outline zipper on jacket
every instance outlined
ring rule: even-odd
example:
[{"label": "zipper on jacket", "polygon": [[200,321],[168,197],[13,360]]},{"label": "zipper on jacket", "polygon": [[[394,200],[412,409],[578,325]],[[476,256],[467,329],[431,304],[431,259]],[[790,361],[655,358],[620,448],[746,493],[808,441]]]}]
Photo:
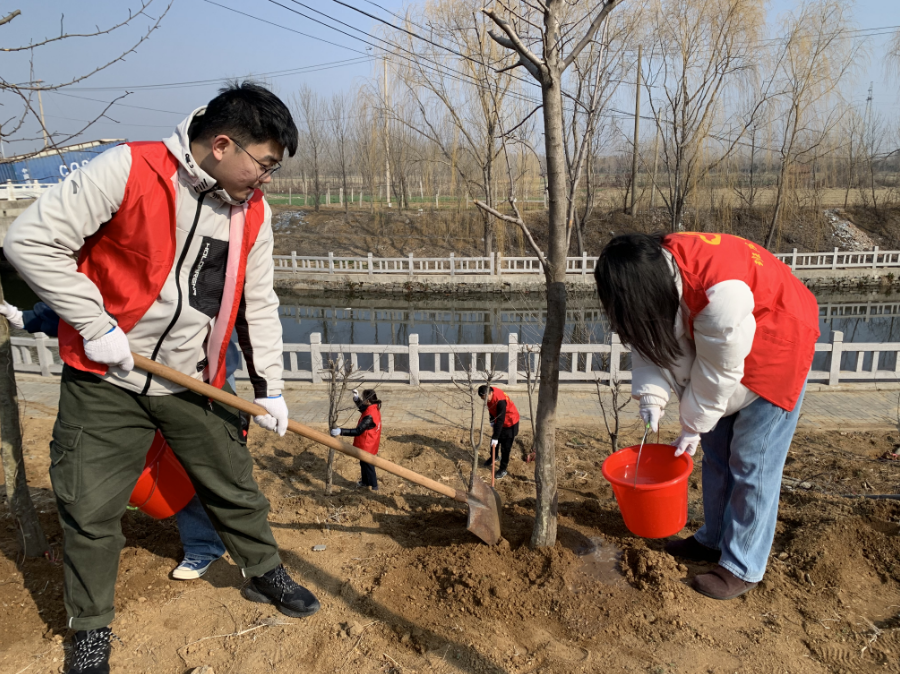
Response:
[{"label": "zipper on jacket", "polygon": [[[183,304],[183,295],[180,280],[181,271],[198,224],[202,206],[206,196],[216,188],[214,187],[200,193],[194,218],[181,254],[176,265],[175,278],[177,293],[177,300],[175,312],[171,321],[162,334],[151,355],[151,360],[156,361],[157,357],[166,338],[180,317]],[[147,373],[146,382],[140,395],[146,395],[151,384],[153,374]]]}]

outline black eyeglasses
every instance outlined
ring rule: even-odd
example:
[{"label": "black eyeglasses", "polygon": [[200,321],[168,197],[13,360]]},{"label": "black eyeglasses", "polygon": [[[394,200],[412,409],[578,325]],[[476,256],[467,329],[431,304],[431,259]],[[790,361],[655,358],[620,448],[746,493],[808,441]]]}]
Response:
[{"label": "black eyeglasses", "polygon": [[231,137],[232,142],[251,158],[263,171],[259,178],[262,179],[268,175],[271,176],[281,168],[281,164],[277,162],[271,167],[267,166],[251,155],[239,142],[232,138]]}]

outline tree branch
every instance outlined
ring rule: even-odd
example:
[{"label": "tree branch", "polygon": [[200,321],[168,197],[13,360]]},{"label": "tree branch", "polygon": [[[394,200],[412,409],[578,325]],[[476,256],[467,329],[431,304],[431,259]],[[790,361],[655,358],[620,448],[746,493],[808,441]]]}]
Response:
[{"label": "tree branch", "polygon": [[567,69],[575,60],[583,50],[592,40],[608,15],[621,0],[605,0],[605,2],[583,37],[573,50],[563,61],[563,70]]},{"label": "tree branch", "polygon": [[517,225],[523,232],[528,239],[531,246],[542,264],[545,268],[549,268],[550,264],[534,240],[528,227],[520,217],[515,217],[503,214],[479,200],[474,200],[475,205],[488,213],[501,220]]},{"label": "tree branch", "polygon": [[0,20],[0,25],[3,25],[9,22],[21,14],[21,11],[17,9],[12,12],[8,15]]},{"label": "tree branch", "polygon": [[488,35],[501,46],[516,51],[519,55],[521,62],[536,80],[541,81],[543,72],[544,62],[531,51],[522,41],[512,26],[506,21],[498,16],[492,9],[482,9],[483,13],[487,16],[505,33],[506,37],[499,35],[492,30],[488,30]]},{"label": "tree branch", "polygon": [[[27,51],[39,47],[55,42],[71,38],[86,38],[109,34],[114,31],[131,23],[133,20],[142,15],[146,15],[146,9],[156,0],[142,0],[140,9],[133,15],[129,9],[129,15],[127,19],[106,29],[99,29],[93,33],[79,34],[64,34],[25,46],[6,48],[0,48],[0,51],[9,52]],[[18,9],[16,11],[0,21],[0,25],[3,25],[20,13]]]}]

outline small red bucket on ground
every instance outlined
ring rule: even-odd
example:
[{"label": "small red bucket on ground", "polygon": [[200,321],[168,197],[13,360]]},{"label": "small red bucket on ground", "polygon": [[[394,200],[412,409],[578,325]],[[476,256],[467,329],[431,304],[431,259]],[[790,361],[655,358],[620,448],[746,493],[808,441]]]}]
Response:
[{"label": "small red bucket on ground", "polygon": [[687,453],[675,458],[673,445],[646,443],[641,452],[637,486],[634,482],[639,446],[626,447],[609,456],[602,464],[602,474],[611,484],[626,526],[633,534],[645,538],[661,538],[673,535],[680,531],[687,521],[688,477],[693,469],[693,461]]},{"label": "small red bucket on ground", "polygon": [[144,469],[137,482],[129,501],[130,506],[138,508],[153,518],[164,519],[172,516],[186,506],[196,492],[186,472],[161,434],[157,432],[147,456]]}]

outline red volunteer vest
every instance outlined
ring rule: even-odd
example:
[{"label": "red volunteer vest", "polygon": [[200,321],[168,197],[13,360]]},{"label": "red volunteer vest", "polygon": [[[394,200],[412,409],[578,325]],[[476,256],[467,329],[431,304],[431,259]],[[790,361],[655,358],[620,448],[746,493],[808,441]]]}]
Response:
[{"label": "red volunteer vest", "polygon": [[718,283],[729,280],[740,280],[748,285],[754,296],[756,329],[750,353],[745,360],[742,384],[761,397],[790,412],[794,409],[812,364],[816,342],[820,333],[818,325],[819,312],[815,297],[792,273],[789,267],[763,248],[742,238],[725,234],[684,233],[665,236],[662,245],[671,252],[680,270],[683,283],[683,299],[690,312],[687,327],[693,335],[693,318],[708,305],[707,290]]},{"label": "red volunteer vest", "polygon": [[505,400],[507,403],[505,420],[504,421],[504,428],[508,428],[519,422],[520,418],[519,412],[512,401],[503,391],[496,387],[492,387],[492,395],[491,399],[487,404],[489,414],[492,419],[497,416],[497,407],[500,402]]},{"label": "red volunteer vest", "polygon": [[[128,144],[131,150],[132,162],[122,204],[111,220],[102,226],[96,234],[86,240],[79,254],[78,269],[95,283],[102,295],[106,311],[115,318],[120,328],[128,334],[159,296],[174,262],[175,253],[176,203],[175,183],[178,163],[162,142],[138,142]],[[233,304],[227,317],[227,334],[231,334],[236,318],[242,294],[248,254],[256,239],[264,219],[263,194],[257,189],[249,200],[244,229],[240,262]],[[100,375],[106,374],[107,367],[86,358],[81,335],[61,319],[59,326],[59,347],[61,359],[73,368]],[[226,339],[218,355],[219,366],[213,385],[221,389],[225,379],[225,356],[228,344]]]},{"label": "red volunteer vest", "polygon": [[353,444],[357,448],[374,455],[378,452],[380,442],[381,430],[381,419],[380,410],[377,404],[373,404],[368,406],[361,416],[360,420],[366,416],[371,416],[375,424],[375,428],[365,431],[360,435],[355,437]]}]

